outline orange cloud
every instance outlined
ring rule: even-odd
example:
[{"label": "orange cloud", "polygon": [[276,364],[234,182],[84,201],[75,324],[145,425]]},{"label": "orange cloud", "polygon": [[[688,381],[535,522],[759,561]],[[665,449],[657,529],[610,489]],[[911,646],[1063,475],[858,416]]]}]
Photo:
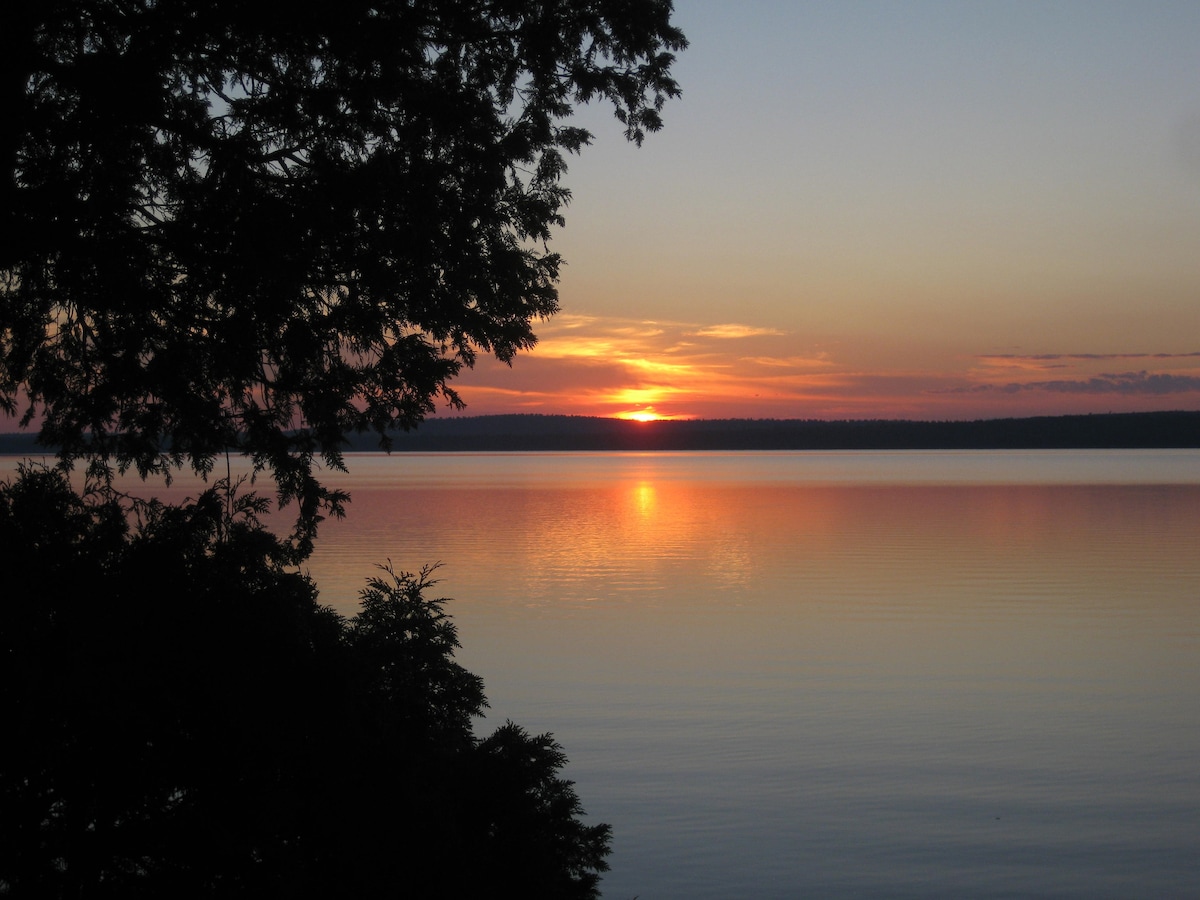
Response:
[{"label": "orange cloud", "polygon": [[[456,385],[473,415],[491,412],[566,413],[643,419],[707,417],[788,418],[972,418],[1111,410],[1117,400],[1123,409],[1179,408],[1200,402],[1200,353],[1110,354],[1068,353],[947,355],[910,352],[921,361],[910,365],[901,349],[888,343],[872,346],[842,342],[807,342],[797,334],[752,326],[563,315],[542,326],[539,344],[508,368],[486,357]],[[1114,360],[1140,361],[1137,370],[1114,370]]]},{"label": "orange cloud", "polygon": [[821,353],[811,357],[794,356],[782,357],[741,357],[742,361],[760,366],[790,369],[811,369],[828,367],[834,364],[830,357],[827,353]]},{"label": "orange cloud", "polygon": [[783,336],[785,332],[770,328],[761,328],[737,324],[724,324],[705,327],[691,333],[701,337],[710,337],[724,339],[734,339],[758,336]]}]

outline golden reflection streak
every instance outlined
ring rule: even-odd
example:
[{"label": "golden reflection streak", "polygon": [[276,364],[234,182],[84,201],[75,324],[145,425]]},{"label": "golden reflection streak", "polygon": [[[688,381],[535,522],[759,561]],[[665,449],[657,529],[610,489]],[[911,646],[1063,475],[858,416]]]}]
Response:
[{"label": "golden reflection streak", "polygon": [[656,486],[650,481],[640,481],[634,487],[632,493],[635,508],[640,518],[644,521],[652,520],[656,511],[657,503]]}]

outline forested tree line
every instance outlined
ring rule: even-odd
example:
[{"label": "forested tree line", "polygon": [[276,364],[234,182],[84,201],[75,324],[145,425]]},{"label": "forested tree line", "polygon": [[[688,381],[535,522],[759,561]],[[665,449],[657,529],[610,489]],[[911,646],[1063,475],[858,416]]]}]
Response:
[{"label": "forested tree line", "polygon": [[[667,451],[970,449],[1200,448],[1200,411],[1117,413],[955,421],[734,419],[697,419],[642,422],[595,417],[523,414],[432,419],[421,430],[395,435],[393,450],[418,452],[511,451],[659,452]],[[351,438],[351,450],[374,450],[369,441]]]},{"label": "forested tree line", "polygon": [[[0,894],[17,897],[236,896],[594,896],[608,849],[608,826],[585,825],[558,744],[508,723],[481,740],[471,726],[486,704],[481,682],[452,659],[458,641],[427,569],[412,574],[386,567],[365,586],[360,613],[346,620],[320,604],[315,584],[301,572],[323,516],[344,514],[347,497],[319,482],[317,465],[342,468],[345,433],[413,428],[440,403],[461,406],[451,381],[482,352],[508,361],[535,342],[535,322],[556,312],[560,259],[548,246],[568,199],[565,162],[591,139],[569,116],[583,102],[607,102],[634,144],[660,127],[664,101],[679,93],[670,66],[685,43],[666,0],[355,0],[323,6],[231,0],[47,0],[0,11],[0,216],[0,404],[57,451],[54,466],[26,466],[0,489],[0,555],[11,577],[0,610]],[[115,475],[167,478],[186,467],[210,479],[212,488],[176,507],[119,493]],[[247,455],[275,498],[219,477],[227,454]],[[274,503],[289,509],[290,533],[279,537],[261,524]]]}]

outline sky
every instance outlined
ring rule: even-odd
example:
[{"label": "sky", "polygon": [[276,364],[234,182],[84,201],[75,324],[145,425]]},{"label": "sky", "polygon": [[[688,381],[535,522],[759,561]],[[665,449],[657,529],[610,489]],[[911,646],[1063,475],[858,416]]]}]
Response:
[{"label": "sky", "polygon": [[551,247],[565,257],[558,315],[538,325],[539,345],[507,366],[485,358],[455,383],[471,414],[526,412],[633,417],[868,418],[960,419],[1158,409],[1200,409],[1200,2],[853,2],[676,0],[676,21],[691,42],[673,69],[684,95],[665,108],[665,128],[638,148],[625,142],[610,110],[589,106],[578,117],[597,137],[571,164],[565,180],[574,197]]}]

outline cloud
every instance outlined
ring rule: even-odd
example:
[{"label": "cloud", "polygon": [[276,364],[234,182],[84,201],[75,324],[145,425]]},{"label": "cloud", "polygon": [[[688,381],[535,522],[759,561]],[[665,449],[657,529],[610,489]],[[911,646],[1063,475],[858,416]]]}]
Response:
[{"label": "cloud", "polygon": [[748,416],[860,418],[974,418],[1000,414],[1055,414],[1120,406],[1132,408],[1178,406],[1182,395],[1190,402],[1200,391],[1200,353],[1108,353],[960,354],[944,360],[921,359],[916,365],[902,354],[875,354],[871,348],[804,340],[795,334],[733,323],[719,324],[563,314],[539,326],[540,343],[511,369],[482,355],[475,369],[460,378],[460,393],[475,413],[502,411],[572,412],[589,415],[629,415],[653,406],[656,416]]},{"label": "cloud", "polygon": [[1200,391],[1200,377],[1195,376],[1142,372],[1108,373],[1084,379],[1064,379],[1023,383],[987,384],[941,389],[934,393],[1006,393],[1010,394],[1028,391],[1079,394],[1140,395],[1163,395],[1187,393]]},{"label": "cloud", "polygon": [[630,368],[648,375],[664,378],[673,377],[695,377],[699,371],[699,367],[693,364],[669,362],[654,359],[635,358],[623,360],[623,363]]},{"label": "cloud", "polygon": [[1027,367],[1040,367],[1044,368],[1049,366],[1030,366],[1025,364],[1062,363],[1073,361],[1084,362],[1119,360],[1150,359],[1156,360],[1200,358],[1200,351],[1180,353],[1059,353],[1033,354],[994,354],[980,355],[975,358],[985,365]]},{"label": "cloud", "polygon": [[[782,335],[781,331],[735,324],[707,326],[693,323],[573,316],[561,321],[552,321],[541,329],[541,337],[531,356],[542,359],[571,360],[587,364],[621,366],[637,378],[680,379],[694,380],[706,373],[715,374],[748,362],[732,358],[723,343],[730,338],[752,339]],[[814,363],[798,357],[764,357],[759,358],[760,364],[793,367],[811,367]]]},{"label": "cloud", "polygon": [[762,336],[783,336],[785,332],[771,328],[764,328],[730,323],[703,327],[689,333],[695,336],[725,339],[733,339]]},{"label": "cloud", "polygon": [[824,368],[835,364],[825,352],[809,357],[799,356],[777,357],[762,356],[752,357],[742,357],[741,361],[761,366],[772,368],[805,369]]},{"label": "cloud", "polygon": [[1067,393],[1123,394],[1147,394],[1156,395],[1186,393],[1200,391],[1200,377],[1186,375],[1152,374],[1143,371],[1134,373],[1105,374],[1082,381],[1069,380],[1040,382],[1030,385],[1033,389]]},{"label": "cloud", "polygon": [[460,393],[469,404],[477,396],[482,406],[544,410],[556,406],[590,414],[628,413],[631,407],[654,405],[660,415],[696,415],[714,403],[725,402],[731,406],[754,397],[782,399],[826,395],[838,389],[826,380],[839,368],[826,352],[791,346],[784,352],[777,352],[782,331],[733,323],[718,324],[578,315],[560,315],[538,327],[540,342],[512,369],[502,369],[481,356],[476,368],[461,380]]}]

